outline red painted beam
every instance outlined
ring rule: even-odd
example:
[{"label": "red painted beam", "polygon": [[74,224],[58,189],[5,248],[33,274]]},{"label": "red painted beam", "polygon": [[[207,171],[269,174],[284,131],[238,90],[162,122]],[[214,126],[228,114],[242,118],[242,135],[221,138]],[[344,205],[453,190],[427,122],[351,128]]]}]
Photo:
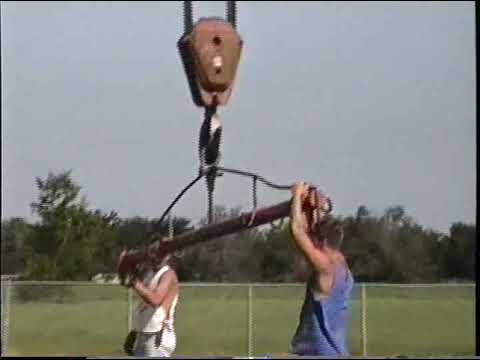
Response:
[{"label": "red painted beam", "polygon": [[227,235],[243,231],[255,227],[270,223],[276,220],[289,216],[291,200],[269,207],[260,209],[242,214],[236,218],[217,223],[210,224],[204,227],[181,234],[175,237],[170,241],[157,241],[143,249],[128,251],[121,260],[118,267],[118,271],[122,284],[125,276],[135,272],[143,263],[150,264],[158,263],[168,254],[199,243],[211,240]]},{"label": "red painted beam", "polygon": [[[290,201],[286,201],[270,207],[259,209],[255,212],[242,213],[239,217],[221,222],[208,225],[204,227],[184,233],[165,243],[165,246],[168,252],[172,252],[200,242],[211,240],[217,238],[234,233],[240,232],[250,228],[259,226],[270,223],[276,220],[289,216],[290,210]],[[252,222],[249,226],[250,220]]]}]

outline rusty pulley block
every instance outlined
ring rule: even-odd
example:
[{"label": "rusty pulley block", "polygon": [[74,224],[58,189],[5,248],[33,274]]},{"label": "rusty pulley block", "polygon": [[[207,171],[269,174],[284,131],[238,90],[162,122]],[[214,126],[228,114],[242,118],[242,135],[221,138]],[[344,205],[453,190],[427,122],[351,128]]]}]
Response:
[{"label": "rusty pulley block", "polygon": [[184,16],[185,26],[185,32],[177,43],[188,81],[193,100],[196,105],[202,107],[215,107],[219,105],[226,105],[231,94],[240,58],[243,42],[235,28],[235,11],[233,5],[228,5],[232,2],[227,2],[227,20],[215,17],[202,18],[193,25],[190,2],[184,1],[185,10]]}]

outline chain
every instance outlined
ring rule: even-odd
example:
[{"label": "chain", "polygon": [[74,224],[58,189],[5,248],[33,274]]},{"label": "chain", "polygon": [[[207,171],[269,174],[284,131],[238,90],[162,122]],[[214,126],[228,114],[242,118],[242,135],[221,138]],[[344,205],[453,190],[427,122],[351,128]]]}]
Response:
[{"label": "chain", "polygon": [[257,178],[255,175],[252,180],[252,192],[253,208],[251,217],[249,221],[248,226],[249,227],[252,225],[255,218],[257,206]]},{"label": "chain", "polygon": [[207,185],[207,190],[208,210],[207,216],[208,220],[208,224],[211,224],[213,221],[213,198],[215,182],[215,175],[212,169],[207,175],[206,179]]},{"label": "chain", "polygon": [[[190,33],[193,28],[193,12],[192,1],[183,1],[183,9],[184,29],[184,33]],[[237,10],[236,1],[226,1],[226,19],[232,26],[235,30],[237,26]]]},{"label": "chain", "polygon": [[255,210],[257,206],[257,179],[258,178],[254,177],[252,186],[253,192],[253,204]]},{"label": "chain", "polygon": [[213,219],[213,195],[215,187],[215,183],[216,177],[220,175],[217,170],[217,166],[220,160],[220,149],[222,137],[222,127],[217,113],[216,112],[217,108],[214,106],[212,107],[205,107],[205,116],[200,130],[199,141],[199,151],[200,165],[199,174],[205,174],[206,176],[207,191],[208,197],[208,224],[212,223]]},{"label": "chain", "polygon": [[[169,241],[172,241],[174,237],[175,233],[174,221],[174,217],[173,214],[169,213],[168,232],[168,237]],[[176,251],[172,254],[178,258],[182,257],[184,253],[184,249]]]},{"label": "chain", "polygon": [[204,119],[200,130],[198,147],[200,162],[200,173],[208,173],[209,169],[217,165],[220,159],[220,148],[222,136],[222,128],[220,120],[217,113],[217,109],[216,105],[211,107],[205,107]]},{"label": "chain", "polygon": [[172,213],[169,213],[168,220],[168,236],[169,240],[172,240],[174,235],[173,217]]},{"label": "chain", "polygon": [[234,1],[226,1],[226,17],[228,22],[232,25],[235,30],[237,26],[237,13],[236,2]]},{"label": "chain", "polygon": [[183,8],[184,28],[184,33],[187,34],[191,32],[193,28],[193,15],[192,2],[190,1],[184,1],[183,4]]}]

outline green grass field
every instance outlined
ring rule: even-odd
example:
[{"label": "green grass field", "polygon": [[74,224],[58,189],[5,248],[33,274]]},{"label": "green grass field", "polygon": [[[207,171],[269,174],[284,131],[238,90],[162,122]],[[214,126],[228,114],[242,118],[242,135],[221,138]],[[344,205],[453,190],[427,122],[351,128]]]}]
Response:
[{"label": "green grass field", "polygon": [[[368,354],[373,356],[410,355],[424,356],[447,355],[475,355],[475,287],[413,288],[367,287],[367,328]],[[128,324],[128,306],[126,289],[115,286],[73,286],[70,295],[60,303],[54,298],[32,302],[21,302],[16,294],[20,285],[16,285],[10,308],[10,318],[8,355],[64,355],[109,356],[122,354],[121,348]],[[248,355],[248,288],[237,286],[207,287],[183,286],[177,310],[176,325],[178,340],[176,355]],[[288,352],[289,343],[296,326],[304,292],[302,287],[253,287],[252,307],[253,319],[253,355],[258,356]],[[362,355],[360,291],[356,290],[353,297],[350,339],[351,355]]]}]

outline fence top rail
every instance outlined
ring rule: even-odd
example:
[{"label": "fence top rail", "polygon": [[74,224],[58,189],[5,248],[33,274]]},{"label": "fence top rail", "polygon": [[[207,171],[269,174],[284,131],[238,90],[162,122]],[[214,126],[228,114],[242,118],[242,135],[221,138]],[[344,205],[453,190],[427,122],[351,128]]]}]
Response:
[{"label": "fence top rail", "polygon": [[390,283],[358,283],[358,285],[363,285],[367,287],[402,287],[406,288],[415,287],[475,287],[477,283],[416,283],[412,284]]},{"label": "fence top rail", "polygon": [[[200,283],[192,282],[181,282],[180,285],[186,287],[250,287],[248,286],[257,287],[304,287],[305,283],[218,283],[198,282]],[[36,281],[14,280],[1,280],[2,284],[17,285],[35,285],[39,286],[44,285],[84,286],[120,286],[120,284],[111,282],[99,283],[91,281]],[[406,284],[384,283],[356,283],[357,286],[374,287],[401,287],[405,288],[420,287],[475,287],[476,283],[444,283]]]}]

